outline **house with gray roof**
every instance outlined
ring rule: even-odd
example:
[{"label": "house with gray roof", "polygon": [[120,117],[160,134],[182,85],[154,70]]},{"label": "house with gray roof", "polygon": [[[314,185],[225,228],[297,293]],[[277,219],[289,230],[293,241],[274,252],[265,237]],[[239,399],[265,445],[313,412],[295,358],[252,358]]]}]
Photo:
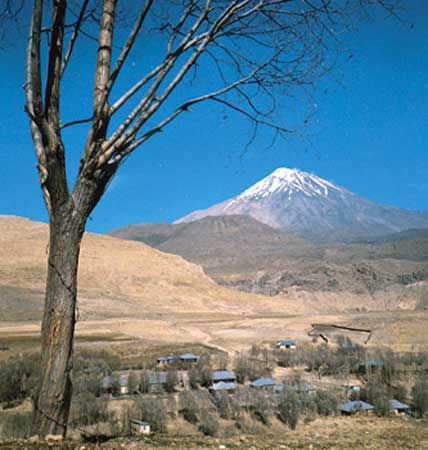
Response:
[{"label": "house with gray roof", "polygon": [[137,434],[142,434],[146,435],[151,433],[151,425],[149,422],[133,419],[131,419],[130,422],[132,431]]},{"label": "house with gray roof", "polygon": [[199,358],[199,356],[192,354],[194,353],[187,352],[182,354],[177,354],[166,356],[160,356],[157,360],[157,362],[159,366],[163,366],[176,364],[180,364],[190,365],[198,362]]},{"label": "house with gray roof", "polygon": [[389,400],[388,404],[389,406],[389,410],[393,413],[397,414],[398,415],[402,415],[409,411],[410,407],[406,404],[399,401],[395,399],[391,399],[393,400]]},{"label": "house with gray roof", "polygon": [[223,382],[228,383],[235,383],[236,381],[236,377],[234,373],[227,370],[217,370],[219,371],[214,371],[212,374],[211,379],[213,383]]},{"label": "house with gray roof", "polygon": [[237,387],[235,382],[227,382],[221,381],[219,382],[213,383],[209,390],[213,392],[214,393],[227,392],[229,393],[235,391]]},{"label": "house with gray roof", "polygon": [[275,382],[269,377],[261,377],[257,379],[250,383],[250,387],[258,389],[274,389],[275,387]]},{"label": "house with gray roof", "polygon": [[291,339],[284,339],[277,341],[276,346],[278,349],[283,350],[292,350],[297,348],[297,344],[295,340]]},{"label": "house with gray roof", "polygon": [[340,406],[340,410],[342,415],[346,415],[351,416],[349,415],[364,414],[368,414],[374,411],[374,406],[366,402],[358,400],[359,401],[350,401]]}]

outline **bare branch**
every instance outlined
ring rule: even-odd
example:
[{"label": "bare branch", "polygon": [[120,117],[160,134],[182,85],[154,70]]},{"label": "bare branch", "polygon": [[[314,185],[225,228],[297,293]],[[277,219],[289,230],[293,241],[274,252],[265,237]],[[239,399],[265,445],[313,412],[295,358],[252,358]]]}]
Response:
[{"label": "bare branch", "polygon": [[129,35],[118,58],[110,75],[108,86],[109,92],[119,74],[128,55],[134,44],[138,34],[149,11],[152,5],[153,0],[146,0],[145,4],[137,18],[135,22],[134,26]]},{"label": "bare branch", "polygon": [[72,35],[70,39],[68,48],[65,54],[62,65],[60,75],[62,77],[65,71],[73,51],[75,43],[78,37],[79,33],[85,14],[89,1],[90,0],[83,0],[83,2],[79,14],[75,23]]}]

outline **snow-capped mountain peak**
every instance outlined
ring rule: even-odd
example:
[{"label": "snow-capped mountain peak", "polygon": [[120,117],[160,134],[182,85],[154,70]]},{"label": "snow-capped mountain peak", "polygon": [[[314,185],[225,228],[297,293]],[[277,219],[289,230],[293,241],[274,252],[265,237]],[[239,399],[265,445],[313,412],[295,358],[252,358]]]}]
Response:
[{"label": "snow-capped mountain peak", "polygon": [[295,169],[281,167],[246,190],[234,199],[237,200],[255,200],[264,198],[274,194],[282,193],[286,195],[290,198],[297,193],[301,193],[309,197],[323,196],[324,197],[328,196],[330,190],[341,191],[343,190],[335,185],[312,174]]}]

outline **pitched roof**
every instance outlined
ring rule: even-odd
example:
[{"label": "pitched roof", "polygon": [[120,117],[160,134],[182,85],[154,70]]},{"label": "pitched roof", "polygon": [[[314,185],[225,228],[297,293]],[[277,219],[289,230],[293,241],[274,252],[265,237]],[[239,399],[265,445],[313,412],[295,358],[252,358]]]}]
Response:
[{"label": "pitched roof", "polygon": [[232,380],[232,379],[235,380],[236,378],[234,374],[234,373],[231,372],[226,370],[222,370],[218,371],[214,371],[212,374],[212,377],[211,377],[213,381]]},{"label": "pitched roof", "polygon": [[221,381],[217,383],[215,383],[213,384],[212,389],[216,391],[227,390],[231,390],[236,389],[236,383],[234,382],[225,382]]},{"label": "pitched roof", "polygon": [[290,346],[291,345],[296,345],[296,341],[292,339],[282,339],[277,342],[278,345]]},{"label": "pitched roof", "polygon": [[250,385],[250,386],[255,387],[268,387],[275,386],[275,382],[270,378],[266,377],[260,377],[252,382]]},{"label": "pitched roof", "polygon": [[193,354],[193,353],[188,352],[186,353],[185,353],[178,355],[178,358],[181,360],[198,360],[199,358],[198,356]]},{"label": "pitched roof", "polygon": [[389,400],[389,408],[392,410],[405,409],[409,409],[409,406],[395,399],[391,399],[393,400]]},{"label": "pitched roof", "polygon": [[114,387],[115,381],[113,377],[111,376],[106,376],[100,381],[100,385],[102,389],[109,389],[113,387]]},{"label": "pitched roof", "polygon": [[370,404],[363,401],[350,401],[346,403],[342,405],[341,404],[340,410],[344,412],[355,412],[365,410],[373,410],[374,406]]},{"label": "pitched roof", "polygon": [[130,420],[130,422],[142,426],[150,426],[150,423],[149,422],[133,419]]}]

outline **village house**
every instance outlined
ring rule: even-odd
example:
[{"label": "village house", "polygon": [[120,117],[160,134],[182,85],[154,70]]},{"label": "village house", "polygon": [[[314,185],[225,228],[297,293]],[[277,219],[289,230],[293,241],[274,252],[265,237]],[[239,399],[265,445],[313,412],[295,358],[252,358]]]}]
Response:
[{"label": "village house", "polygon": [[134,433],[147,435],[151,433],[151,427],[150,423],[143,421],[132,419],[131,420],[131,428]]},{"label": "village house", "polygon": [[395,399],[391,399],[393,400],[389,400],[389,408],[391,413],[398,415],[403,415],[409,411],[409,406]]},{"label": "village house", "polygon": [[283,350],[293,350],[297,348],[297,344],[295,340],[291,339],[284,339],[277,341],[276,346],[278,349]]},{"label": "village house", "polygon": [[214,371],[211,378],[213,383],[223,382],[228,383],[235,383],[236,381],[236,377],[234,373],[227,370],[220,370],[218,371]]},{"label": "village house", "polygon": [[350,416],[353,415],[367,415],[371,414],[374,410],[374,406],[370,404],[363,401],[357,400],[359,401],[350,401],[340,406],[340,411],[342,415]]},{"label": "village house", "polygon": [[170,365],[177,364],[191,365],[197,363],[200,357],[192,353],[188,352],[181,354],[177,355],[177,354],[166,356],[160,356],[157,360],[157,364],[162,367],[162,366],[166,366]]},{"label": "village house", "polygon": [[221,382],[213,383],[213,385],[208,389],[213,393],[222,393],[220,392],[233,393],[236,389],[237,387],[235,382],[227,382],[219,381]]},{"label": "village house", "polygon": [[272,378],[262,377],[259,378],[250,383],[250,387],[257,389],[268,390],[274,389],[276,385]]},{"label": "village house", "polygon": [[360,373],[373,373],[380,370],[384,367],[384,363],[382,360],[374,358],[370,358],[365,361],[361,361],[359,364],[358,369]]},{"label": "village house", "polygon": [[105,376],[100,382],[99,386],[100,390],[100,394],[105,397],[112,397],[115,389],[116,385],[114,378],[111,376]]},{"label": "village house", "polygon": [[128,377],[123,375],[122,375],[119,380],[118,385],[119,383],[119,391],[121,395],[126,395],[129,393],[128,382]]},{"label": "village house", "polygon": [[345,386],[346,394],[350,397],[354,398],[359,398],[359,396],[361,392],[361,386],[357,384],[353,385]]},{"label": "village house", "polygon": [[159,392],[163,391],[165,384],[166,386],[167,380],[167,372],[154,372],[148,375],[148,383],[150,387],[150,392]]}]

